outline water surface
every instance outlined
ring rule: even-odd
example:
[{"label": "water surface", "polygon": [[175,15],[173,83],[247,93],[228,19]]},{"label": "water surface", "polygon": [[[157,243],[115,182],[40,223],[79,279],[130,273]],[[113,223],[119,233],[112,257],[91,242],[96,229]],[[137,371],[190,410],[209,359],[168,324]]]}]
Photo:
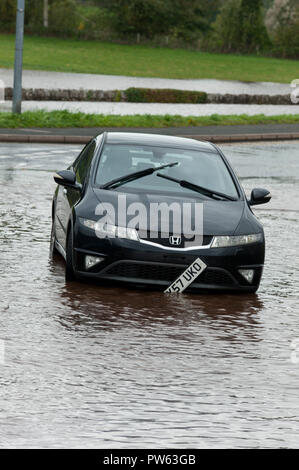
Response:
[{"label": "water surface", "polygon": [[250,447],[299,447],[299,352],[292,348],[293,341],[299,338],[298,276],[298,234],[299,142],[283,142],[279,143],[222,145],[248,193],[253,187],[267,187],[274,196],[270,204],[257,208],[256,213],[264,224],[267,241],[266,265],[260,289],[256,295],[205,295],[185,294],[165,297],[162,293],[117,287],[104,287],[79,283],[65,284],[63,261],[50,262],[48,257],[52,192],[55,186],[51,175],[54,170],[66,168],[81,148],[76,146],[31,144],[0,144],[0,174],[1,188],[0,211],[0,293],[0,346],[5,347],[5,355],[0,366],[0,447],[114,447],[118,448],[147,447],[245,448]]}]

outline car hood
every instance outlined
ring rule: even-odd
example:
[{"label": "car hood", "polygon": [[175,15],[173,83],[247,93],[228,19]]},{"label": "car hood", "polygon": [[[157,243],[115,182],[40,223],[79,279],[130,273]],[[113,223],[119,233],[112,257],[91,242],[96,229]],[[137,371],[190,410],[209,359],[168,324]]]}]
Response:
[{"label": "car hood", "polygon": [[[203,203],[203,235],[230,235],[234,233],[239,223],[243,213],[245,204],[243,200],[237,201],[227,201],[205,200],[199,198],[195,198],[182,196],[169,196],[158,194],[134,193],[116,191],[93,188],[96,197],[100,204],[97,208],[103,211],[105,204],[110,204],[114,207],[116,225],[118,225],[118,216],[122,214],[123,218],[120,225],[124,225],[128,220],[132,219],[132,215],[125,215],[126,210],[123,208],[135,203],[139,203],[143,204],[149,214],[150,204],[156,203],[157,204],[165,203],[169,204],[176,203],[173,207],[175,212],[182,212],[184,203]],[[144,220],[140,228],[145,230],[149,220]],[[119,196],[123,196],[121,200],[127,202],[121,208]],[[192,210],[192,222],[194,222],[194,215]],[[115,223],[112,219],[109,223]]]}]

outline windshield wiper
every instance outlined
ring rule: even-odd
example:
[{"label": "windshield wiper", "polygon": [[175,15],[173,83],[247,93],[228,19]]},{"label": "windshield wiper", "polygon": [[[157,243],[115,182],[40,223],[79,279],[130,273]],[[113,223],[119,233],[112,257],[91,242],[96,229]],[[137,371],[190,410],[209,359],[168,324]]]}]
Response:
[{"label": "windshield wiper", "polygon": [[219,200],[219,198],[221,198],[232,201],[236,201],[237,199],[231,196],[200,186],[192,183],[185,180],[181,180],[165,175],[158,173],[157,176],[177,183],[181,186],[192,190],[207,196],[211,198]]},{"label": "windshield wiper", "polygon": [[107,189],[116,188],[121,185],[152,174],[153,173],[157,171],[165,168],[174,166],[178,164],[178,162],[172,162],[174,163],[170,163],[162,165],[158,167],[151,167],[137,172],[131,173],[110,181],[99,187],[102,189]]}]

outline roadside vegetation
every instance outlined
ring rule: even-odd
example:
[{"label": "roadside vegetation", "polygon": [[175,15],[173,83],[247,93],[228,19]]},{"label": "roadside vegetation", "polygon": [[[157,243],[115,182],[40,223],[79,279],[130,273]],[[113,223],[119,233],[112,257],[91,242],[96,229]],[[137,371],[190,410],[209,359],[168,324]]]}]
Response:
[{"label": "roadside vegetation", "polygon": [[[125,0],[46,0],[28,0],[25,6],[25,34],[68,38],[105,40],[130,44],[136,43],[154,46],[180,47],[209,52],[267,55],[294,58],[299,58],[299,0]],[[16,0],[0,0],[0,32],[15,32]],[[44,9],[45,3],[49,7]]]},{"label": "roadside vegetation", "polygon": [[[128,45],[95,41],[28,36],[25,35],[23,64],[25,69],[54,71],[150,77],[189,79],[211,78],[225,80],[258,81],[271,81],[289,83],[299,75],[298,61],[268,57],[230,54],[220,54],[181,49],[172,49],[164,47],[152,47],[144,45]],[[13,68],[15,39],[13,34],[0,34],[0,67]]]},{"label": "roadside vegetation", "polygon": [[294,124],[299,123],[299,114],[293,115],[266,116],[262,114],[251,116],[245,115],[228,115],[226,116],[215,114],[208,116],[191,116],[185,117],[178,115],[110,115],[75,113],[64,111],[27,111],[20,114],[14,114],[6,112],[0,112],[0,128],[72,128],[95,127],[125,127],[129,128],[133,127],[156,128],[178,127],[199,126],[223,125],[270,124]]}]

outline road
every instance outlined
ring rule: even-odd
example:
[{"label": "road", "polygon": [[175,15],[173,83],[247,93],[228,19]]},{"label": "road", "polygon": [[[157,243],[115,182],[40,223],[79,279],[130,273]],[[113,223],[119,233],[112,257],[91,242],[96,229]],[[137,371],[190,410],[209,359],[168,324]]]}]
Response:
[{"label": "road", "polygon": [[[67,110],[73,112],[78,112],[111,115],[133,115],[140,114],[159,115],[163,114],[186,116],[209,116],[213,114],[226,115],[239,115],[246,114],[250,115],[263,114],[269,116],[287,114],[298,114],[299,105],[292,104],[288,105],[269,105],[239,104],[182,104],[160,103],[136,103],[114,102],[79,102],[73,101],[69,102],[57,101],[23,101],[22,106],[22,111],[43,110],[49,111],[58,110]],[[13,104],[9,101],[0,104],[0,111],[11,111]]]},{"label": "road", "polygon": [[[272,82],[251,82],[229,81],[210,79],[190,80],[134,77],[54,72],[23,70],[23,88],[69,89],[92,89],[111,90],[115,89],[122,90],[131,87],[168,88],[205,91],[209,93],[252,94],[264,94],[268,95],[283,94],[289,94],[292,90],[289,84],[284,84]],[[164,114],[188,116],[197,115],[205,116],[213,114],[227,115],[232,114],[247,114],[251,115],[258,114],[272,115],[285,114],[298,114],[298,106],[292,104],[286,105],[202,104],[198,105],[190,104],[140,103],[88,102],[36,101],[23,101],[23,110],[59,110],[66,109],[70,111],[79,111],[87,113],[115,114],[122,115],[147,114]],[[13,71],[9,69],[0,69],[0,78],[6,86],[13,87]],[[11,111],[11,102],[0,103],[0,111]]]},{"label": "road", "polygon": [[[290,84],[284,84],[272,82],[247,82],[206,79],[190,80],[192,79],[174,79],[152,78],[89,74],[52,72],[46,71],[37,71],[23,70],[23,88],[70,89],[92,89],[111,90],[115,89],[122,90],[131,87],[166,88],[206,91],[207,93],[254,94],[267,94],[271,95],[280,94],[289,94],[291,90]],[[6,86],[13,86],[13,70],[0,68],[0,80],[3,80]]]}]

